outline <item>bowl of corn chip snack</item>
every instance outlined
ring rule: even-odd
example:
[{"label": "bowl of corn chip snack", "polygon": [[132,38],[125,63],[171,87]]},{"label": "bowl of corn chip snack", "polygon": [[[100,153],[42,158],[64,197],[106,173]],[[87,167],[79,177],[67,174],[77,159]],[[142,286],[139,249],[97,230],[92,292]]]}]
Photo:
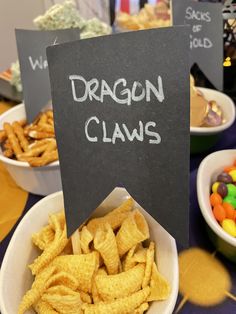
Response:
[{"label": "bowl of corn chip snack", "polygon": [[66,225],[64,213],[63,192],[58,192],[47,196],[32,207],[19,224],[12,238],[5,255],[2,265],[0,277],[0,305],[2,314],[44,313],[85,314],[139,314],[143,313],[154,314],[158,313],[167,314],[172,314],[176,302],[178,291],[178,255],[174,238],[162,227],[141,207],[133,200],[124,188],[115,188],[112,192],[93,213],[89,220],[79,227],[68,240],[66,236]]},{"label": "bowl of corn chip snack", "polygon": [[9,110],[0,116],[0,160],[5,166],[17,184],[26,191],[36,194],[43,195],[47,195],[57,191],[61,190],[61,182],[59,162],[53,122],[53,113],[51,109],[39,114],[31,124],[27,124],[24,104],[20,104]]}]

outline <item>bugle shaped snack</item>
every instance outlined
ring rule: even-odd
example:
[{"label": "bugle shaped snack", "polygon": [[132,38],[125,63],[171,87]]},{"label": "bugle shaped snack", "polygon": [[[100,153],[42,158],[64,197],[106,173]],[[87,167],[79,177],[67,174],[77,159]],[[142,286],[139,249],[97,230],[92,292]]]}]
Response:
[{"label": "bugle shaped snack", "polygon": [[152,268],[152,273],[150,283],[150,287],[151,291],[149,296],[148,298],[148,302],[155,301],[165,300],[169,297],[171,289],[170,290],[170,286],[166,279],[160,274],[155,263],[153,263]]},{"label": "bugle shaped snack", "polygon": [[95,280],[96,276],[101,275],[107,275],[106,270],[103,268],[99,268],[95,274],[94,272],[94,274],[92,285],[92,295],[93,303],[95,304],[102,301],[102,300],[98,292]]},{"label": "bugle shaped snack", "polygon": [[66,314],[82,314],[81,305],[82,307],[82,301],[80,297],[80,293],[78,292],[74,292],[73,294],[71,293],[67,295],[53,294],[46,294],[48,293],[43,294],[42,299],[42,300],[46,302],[54,308],[57,312],[57,313]]},{"label": "bugle shaped snack", "polygon": [[88,227],[84,226],[81,231],[80,234],[80,242],[81,248],[83,252],[83,253],[88,254],[86,253],[90,253],[90,251],[91,251],[89,246],[90,244],[93,240],[93,236],[87,228]]},{"label": "bugle shaped snack", "polygon": [[151,277],[152,271],[152,267],[154,262],[155,246],[154,242],[151,242],[147,251],[146,256],[146,263],[145,272],[142,284],[142,288],[144,288],[149,285],[149,284]]},{"label": "bugle shaped snack", "polygon": [[59,256],[55,258],[52,264],[59,270],[67,272],[73,275],[78,281],[78,289],[84,292],[91,292],[93,275],[97,270],[99,266],[99,258],[98,253],[94,251],[94,252],[88,254],[72,255]]},{"label": "bugle shaped snack", "polygon": [[51,226],[50,225],[46,225],[40,232],[32,234],[32,242],[39,248],[43,251],[44,250],[51,244],[54,239],[55,235],[55,233]]},{"label": "bugle shaped snack", "polygon": [[120,262],[115,235],[110,225],[109,224],[105,224],[104,229],[98,229],[96,233],[95,232],[94,243],[94,247],[101,255],[108,272],[110,275],[118,273]]},{"label": "bugle shaped snack", "polygon": [[58,314],[58,312],[53,309],[48,303],[41,300],[39,300],[35,305],[34,303],[34,308],[36,312],[36,313],[41,314]]},{"label": "bugle shaped snack", "polygon": [[32,285],[31,289],[27,291],[27,292],[22,299],[18,309],[18,314],[23,314],[34,304],[39,300],[43,293],[47,288],[47,282],[51,277],[55,271],[57,269],[53,266],[51,266],[44,269],[44,270],[40,275],[36,276],[36,277]]},{"label": "bugle shaped snack", "polygon": [[122,223],[127,217],[128,213],[132,210],[134,203],[133,199],[132,198],[128,198],[128,199],[121,204],[121,205],[110,212],[106,215],[102,217],[92,219],[88,222],[87,227],[89,231],[93,234],[95,234],[95,233],[98,228],[102,228],[106,223],[110,224],[113,230],[116,230]]},{"label": "bugle shaped snack", "polygon": [[136,245],[132,247],[128,252],[123,262],[123,270],[126,271],[127,271],[135,266],[136,266],[137,263],[133,260],[133,256],[137,247],[137,245]]},{"label": "bugle shaped snack", "polygon": [[119,255],[122,256],[127,252],[134,246],[137,244],[142,242],[149,238],[149,230],[148,225],[144,217],[140,212],[140,211],[136,209],[131,213],[129,215],[123,222],[116,236],[117,245],[118,249]]},{"label": "bugle shaped snack", "polygon": [[131,269],[125,272],[120,273],[115,275],[97,275],[95,279],[97,289],[98,293],[104,301],[114,300],[115,299],[124,297],[130,295],[135,292],[141,289],[141,287],[144,275],[145,265],[143,264],[139,264]]},{"label": "bugle shaped snack", "polygon": [[151,288],[147,287],[145,288],[132,294],[132,295],[112,301],[108,302],[101,302],[96,304],[86,305],[83,306],[84,312],[84,314],[116,314],[122,314],[133,313],[140,305],[146,301],[150,293],[150,289]]},{"label": "bugle shaped snack", "polygon": [[141,303],[140,307],[139,307],[136,309],[135,309],[134,313],[129,313],[132,314],[142,314],[149,308],[149,304],[146,302],[142,304]]},{"label": "bugle shaped snack", "polygon": [[29,267],[34,275],[39,273],[45,266],[49,265],[50,262],[63,251],[68,242],[67,236],[66,233],[66,226],[64,225],[62,230],[61,222],[60,224],[59,216],[55,214],[56,215],[51,215],[50,218],[53,224],[52,226],[55,232],[55,236],[53,240],[49,246],[45,249],[41,255],[37,257],[34,261]]}]

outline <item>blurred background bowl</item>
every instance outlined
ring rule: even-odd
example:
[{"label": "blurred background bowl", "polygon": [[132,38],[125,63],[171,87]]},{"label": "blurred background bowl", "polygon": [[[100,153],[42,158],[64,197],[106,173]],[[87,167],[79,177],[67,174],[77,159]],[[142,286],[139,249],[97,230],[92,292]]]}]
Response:
[{"label": "blurred background bowl", "polygon": [[235,118],[235,105],[232,99],[225,94],[215,90],[207,88],[197,87],[203,94],[205,98],[209,101],[216,101],[221,108],[222,109],[224,118],[226,121],[225,123],[219,126],[213,127],[190,127],[191,143],[191,154],[200,153],[206,151],[212,147],[216,144],[222,132],[229,128],[234,122]]},{"label": "blurred background bowl", "polygon": [[[53,193],[62,189],[61,180],[59,161],[56,161],[48,165],[41,167],[31,167],[27,162],[23,162],[8,158],[3,155],[1,147],[0,148],[0,160],[5,166],[8,171],[18,186],[27,191],[34,194],[43,195],[47,195]],[[25,108],[24,104],[20,104],[7,111],[0,116],[0,129],[2,129],[4,122],[11,122],[22,120],[26,118]]]}]

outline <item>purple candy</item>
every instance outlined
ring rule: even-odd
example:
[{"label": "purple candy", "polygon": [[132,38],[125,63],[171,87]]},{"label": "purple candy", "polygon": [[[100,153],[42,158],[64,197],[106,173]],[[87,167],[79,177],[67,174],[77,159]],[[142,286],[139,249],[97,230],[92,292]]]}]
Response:
[{"label": "purple candy", "polygon": [[228,189],[226,184],[222,182],[221,182],[218,187],[217,189],[217,193],[218,193],[220,194],[222,198],[226,197],[228,193]]},{"label": "purple candy", "polygon": [[205,119],[204,120],[204,124],[207,126],[211,127],[218,126],[222,124],[222,120],[221,116],[220,116],[215,112],[211,109],[209,109],[209,111]]},{"label": "purple candy", "polygon": [[233,180],[231,176],[227,173],[224,172],[222,173],[219,175],[218,174],[217,181],[222,182],[226,184],[233,183]]}]

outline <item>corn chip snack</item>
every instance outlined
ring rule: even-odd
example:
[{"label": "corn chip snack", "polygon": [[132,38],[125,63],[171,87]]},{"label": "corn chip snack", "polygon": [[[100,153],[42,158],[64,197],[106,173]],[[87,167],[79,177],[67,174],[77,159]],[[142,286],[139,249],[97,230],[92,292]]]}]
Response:
[{"label": "corn chip snack", "polygon": [[[125,272],[121,272],[120,274],[103,276],[101,275],[96,276],[95,280],[98,292],[104,301],[114,300],[115,299],[124,297],[129,295],[141,289],[141,287],[144,275],[145,266],[144,264],[140,264]],[[122,287],[122,289],[119,288]]]},{"label": "corn chip snack", "polygon": [[43,251],[44,250],[47,248],[54,239],[55,235],[55,233],[51,226],[50,225],[46,225],[40,232],[32,234],[32,242]]},{"label": "corn chip snack", "polygon": [[125,202],[123,202],[120,206],[113,210],[103,217],[95,218],[89,221],[87,225],[88,230],[93,234],[95,234],[95,233],[98,228],[102,228],[106,223],[110,224],[113,230],[116,230],[122,223],[127,217],[129,212],[132,210],[134,202],[132,198],[128,198]]},{"label": "corn chip snack", "polygon": [[58,314],[58,312],[53,309],[48,303],[40,300],[41,301],[37,302],[34,306],[34,310],[35,308],[36,313],[43,314]]},{"label": "corn chip snack", "polygon": [[33,275],[37,274],[46,266],[58,255],[63,251],[68,242],[68,240],[66,236],[66,225],[62,231],[60,223],[57,219],[56,215],[52,215],[51,218],[54,222],[55,230],[55,236],[52,242],[43,252],[40,256],[36,258],[34,262],[29,267],[31,270]]},{"label": "corn chip snack", "polygon": [[87,228],[88,227],[84,226],[81,231],[80,234],[80,240],[82,252],[86,254],[91,252],[89,251],[91,251],[89,246],[90,244],[93,240],[93,236]]},{"label": "corn chip snack", "polygon": [[[103,217],[92,219],[75,231],[69,240],[66,236],[66,225],[64,211],[49,215],[49,223],[40,230],[32,235],[32,242],[43,252],[29,266],[35,278],[31,288],[25,295],[20,304],[18,314],[24,314],[31,306],[37,313],[50,314],[142,314],[148,310],[150,302],[164,300],[170,295],[170,286],[164,277],[159,273],[155,261],[155,243],[151,241],[148,246],[142,242],[149,238],[149,231],[147,222],[141,212],[137,209],[133,210],[133,199],[129,198],[116,208]],[[42,122],[46,118],[41,116],[37,119]]]},{"label": "corn chip snack", "polygon": [[144,288],[149,285],[149,284],[151,277],[152,272],[152,268],[154,261],[155,246],[154,242],[151,242],[147,251],[146,258],[146,263],[145,272],[142,284],[142,288]]},{"label": "corn chip snack", "polygon": [[91,252],[93,253],[86,254],[74,255],[60,256],[56,257],[54,261],[53,260],[53,265],[55,265],[58,270],[64,271],[68,273],[73,275],[78,281],[78,286],[79,290],[80,290],[87,293],[87,292],[91,292],[92,284],[92,279],[94,274],[97,270],[99,265],[98,253],[96,252]]},{"label": "corn chip snack", "polygon": [[[102,300],[98,292],[95,280],[93,280],[92,287],[92,295],[93,303],[95,304],[102,301]],[[103,276],[107,275],[106,270],[103,268],[99,268],[95,274],[94,275],[94,279],[96,276],[103,275]]]},{"label": "corn chip snack", "polygon": [[72,295],[76,294],[76,291],[64,285],[55,285],[57,286],[52,286],[47,289],[46,292],[48,294],[59,294],[63,296],[64,295],[68,295],[72,294]]},{"label": "corn chip snack", "polygon": [[47,288],[46,285],[47,280],[52,276],[55,271],[56,268],[53,266],[46,268],[40,275],[36,277],[31,289],[25,294],[19,306],[18,313],[19,314],[24,314],[26,310],[30,308],[32,305],[38,301],[45,290]]},{"label": "corn chip snack", "polygon": [[148,298],[148,302],[153,301],[158,301],[167,299],[170,294],[170,286],[166,280],[159,272],[155,263],[153,263],[152,268],[152,273],[150,282],[150,286],[151,292]]},{"label": "corn chip snack", "polygon": [[123,270],[126,271],[133,268],[137,264],[133,259],[134,254],[137,247],[137,245],[136,245],[132,247],[127,254],[123,262]]},{"label": "corn chip snack", "polygon": [[117,245],[118,249],[119,255],[122,256],[135,245],[144,241],[149,238],[149,229],[146,221],[144,217],[138,210],[134,210],[123,222],[116,236]]},{"label": "corn chip snack", "polygon": [[44,166],[54,161],[58,160],[58,155],[57,146],[55,138],[55,134],[52,109],[38,115],[32,124],[25,125],[27,124],[24,120],[20,121],[14,121],[13,123],[9,123],[5,122],[3,126],[3,130],[0,130],[0,142],[4,156],[8,158],[15,159],[19,161],[26,162],[33,167],[39,167]]},{"label": "corn chip snack", "polygon": [[104,226],[104,230],[100,229],[98,229],[95,235],[94,242],[94,247],[101,255],[103,259],[109,274],[111,275],[113,274],[117,274],[119,268],[120,260],[117,247],[115,235],[110,225],[107,224]]},{"label": "corn chip snack", "polygon": [[62,285],[63,285],[70,289],[75,290],[78,288],[78,282],[76,278],[71,274],[67,272],[63,271],[60,271],[56,270],[56,272],[52,277],[48,279],[47,283],[47,287]]},{"label": "corn chip snack", "polygon": [[46,302],[59,313],[66,314],[74,314],[79,313],[83,314],[81,309],[82,303],[79,292],[74,292],[74,294],[65,295],[55,294],[50,294],[44,293],[42,296],[42,300]]},{"label": "corn chip snack", "polygon": [[72,242],[73,255],[74,254],[80,254],[82,253],[81,246],[80,234],[79,230],[76,230],[73,234],[71,238]]},{"label": "corn chip snack", "polygon": [[138,14],[134,15],[130,15],[127,13],[123,12],[119,12],[116,19],[117,25],[121,28],[131,30],[137,30],[153,28],[166,27],[171,25],[169,10],[169,8],[166,3],[160,2],[159,2],[155,5],[153,5],[146,3],[144,7],[140,10]]},{"label": "corn chip snack", "polygon": [[83,306],[84,312],[84,314],[121,314],[133,313],[135,309],[139,307],[140,305],[146,301],[150,293],[150,289],[151,288],[147,287],[143,289],[138,291],[131,295],[123,298],[108,302],[102,302],[92,305],[85,305]]},{"label": "corn chip snack", "polygon": [[[134,314],[142,314],[149,308],[149,304],[146,302],[142,304],[141,304],[139,308],[135,309]],[[130,314],[132,314],[131,312]]]}]

